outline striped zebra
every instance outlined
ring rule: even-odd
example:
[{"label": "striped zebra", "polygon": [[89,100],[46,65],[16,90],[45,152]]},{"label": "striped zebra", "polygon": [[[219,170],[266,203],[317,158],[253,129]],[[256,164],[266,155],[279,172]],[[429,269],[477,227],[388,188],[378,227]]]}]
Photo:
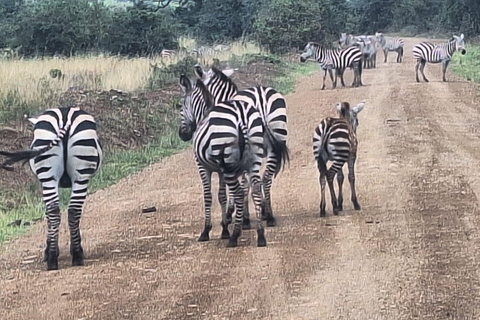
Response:
[{"label": "striped zebra", "polygon": [[344,49],[354,44],[354,36],[351,34],[341,33],[341,34],[340,38],[338,42],[340,46],[341,49]]},{"label": "striped zebra", "polygon": [[[363,102],[352,108],[347,102],[343,102],[336,105],[336,109],[339,117],[335,118],[330,117],[323,119],[319,125],[315,130],[313,137],[313,151],[320,175],[319,180],[321,191],[320,216],[325,217],[326,200],[325,199],[325,177],[328,182],[331,197],[333,212],[336,215],[343,210],[343,187],[344,177],[342,167],[347,160],[349,172],[348,176],[351,188],[351,199],[355,210],[360,210],[361,208],[356,195],[354,166],[356,161],[357,145],[356,130],[358,126],[358,120],[357,115],[364,107],[365,103]],[[338,202],[335,193],[333,182],[336,174],[339,187]],[[327,169],[327,161],[333,161],[332,165]]]},{"label": "striped zebra", "polygon": [[47,264],[47,270],[58,270],[58,235],[60,223],[59,188],[71,188],[71,195],[68,210],[68,222],[71,240],[70,245],[70,252],[72,256],[72,265],[77,266],[85,265],[79,225],[83,207],[87,194],[87,186],[90,179],[100,167],[102,160],[102,151],[96,131],[96,124],[93,116],[78,108],[58,108],[47,110],[36,118],[28,118],[34,126],[34,137],[30,150],[14,152],[0,152],[7,159],[1,167],[8,170],[14,170],[9,166],[20,161],[29,162],[31,169],[35,174],[41,184],[46,211],[48,229],[45,254],[45,260]]},{"label": "striped zebra", "polygon": [[[289,160],[289,152],[286,142],[288,133],[287,128],[286,102],[283,96],[274,89],[270,87],[258,86],[238,91],[237,85],[229,78],[235,71],[231,69],[221,71],[213,66],[207,73],[198,64],[195,68],[195,72],[197,76],[205,85],[211,94],[215,103],[230,100],[243,101],[253,106],[260,112],[265,130],[265,148],[267,152],[267,160],[262,182],[265,198],[262,204],[262,215],[266,220],[269,227],[276,225],[271,202],[271,188],[273,179]],[[248,186],[246,192],[246,208],[244,216],[244,229],[250,228],[250,222],[248,208]],[[233,203],[230,201],[228,213],[234,212]]]},{"label": "striped zebra", "polygon": [[418,72],[419,68],[425,82],[429,80],[425,77],[424,70],[426,63],[442,63],[442,78],[443,82],[446,82],[445,74],[448,66],[455,51],[459,51],[462,55],[466,54],[464,39],[464,35],[462,34],[458,36],[453,35],[453,38],[447,42],[439,44],[435,44],[427,42],[420,43],[414,46],[413,51],[413,56],[417,61],[415,68],[416,77],[416,81],[419,82]]},{"label": "striped zebra", "polygon": [[376,36],[377,43],[382,49],[384,53],[384,63],[386,63],[387,62],[388,52],[397,52],[397,63],[401,63],[402,61],[404,49],[404,42],[402,38],[387,38],[381,33],[376,32],[375,36]]},{"label": "striped zebra", "polygon": [[[351,87],[356,87],[363,85],[361,80],[362,68],[362,53],[360,49],[353,46],[343,49],[327,49],[314,42],[309,42],[305,47],[300,59],[301,62],[306,62],[311,56],[320,64],[320,68],[324,71],[323,82],[321,90],[325,90],[325,79],[328,71],[334,88],[336,88],[337,80],[337,76],[340,76],[342,86],[345,86],[343,75],[346,68],[349,67],[354,69],[354,79]],[[332,69],[335,69],[335,80],[333,80]]]},{"label": "striped zebra", "polygon": [[174,50],[163,49],[160,53],[161,58],[171,58],[175,56],[178,53]]},{"label": "striped zebra", "polygon": [[360,38],[354,45],[360,49],[363,55],[363,62],[364,60],[363,68],[366,69],[372,68],[376,68],[376,51],[377,53],[376,41],[372,41],[372,39],[368,37],[364,37],[366,38]]},{"label": "striped zebra", "polygon": [[[214,103],[211,94],[199,78],[194,85],[186,76],[182,75],[179,80],[183,93],[181,117],[182,121],[179,130],[179,136],[184,142],[193,139],[195,157],[204,190],[205,218],[204,228],[198,241],[209,241],[209,233],[212,229],[211,216],[212,195],[211,190],[211,176],[213,172],[217,172],[219,176],[219,191],[218,196],[222,209],[222,239],[229,238],[228,247],[237,247],[242,228],[245,191],[245,179],[239,184],[239,177],[246,173],[253,187],[252,193],[258,220],[257,225],[257,247],[266,246],[266,242],[261,214],[262,192],[261,188],[260,171],[264,154],[264,136],[261,114],[251,105],[241,101],[229,101]],[[232,234],[229,234],[228,227],[231,221],[227,215],[226,185],[234,196],[236,211],[234,228]]]}]

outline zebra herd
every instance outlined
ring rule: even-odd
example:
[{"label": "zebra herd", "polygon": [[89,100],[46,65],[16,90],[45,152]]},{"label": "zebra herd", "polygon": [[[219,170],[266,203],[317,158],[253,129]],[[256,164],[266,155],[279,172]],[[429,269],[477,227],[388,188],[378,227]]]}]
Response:
[{"label": "zebra herd", "polygon": [[[197,241],[209,241],[212,227],[211,210],[212,203],[211,180],[213,172],[219,175],[218,199],[222,210],[222,239],[229,239],[227,247],[236,247],[242,230],[251,228],[248,201],[251,193],[255,207],[257,235],[257,247],[267,246],[264,223],[271,227],[276,225],[271,198],[272,180],[289,161],[289,150],[287,146],[287,105],[284,97],[272,87],[258,86],[240,90],[231,78],[233,69],[220,70],[212,66],[207,72],[198,64],[194,68],[195,82],[182,74],[179,79],[182,95],[181,123],[178,134],[183,141],[193,140],[193,150],[203,188],[204,204],[204,227]],[[95,119],[91,115],[77,107],[49,109],[36,117],[27,119],[34,125],[34,136],[29,150],[13,152],[0,151],[0,155],[6,157],[6,161],[0,165],[2,169],[13,170],[12,165],[17,162],[29,162],[31,169],[41,184],[46,211],[48,232],[44,259],[47,263],[47,270],[58,270],[58,236],[60,223],[59,188],[71,188],[70,203],[68,207],[68,221],[70,232],[70,250],[73,265],[84,265],[84,257],[79,226],[89,180],[98,170],[103,160],[102,149],[97,135]],[[343,166],[347,162],[352,204],[355,210],[360,210],[355,188],[355,165],[358,141],[355,134],[358,124],[358,114],[365,106],[364,101],[352,107],[348,102],[340,102],[335,107],[339,117],[323,119],[313,133],[313,153],[320,174],[319,181],[321,191],[320,216],[325,216],[325,188],[328,181],[334,215],[343,210]],[[372,46],[373,36],[359,37],[362,46],[352,45],[352,37],[343,33],[339,43],[344,49],[328,49],[309,41],[299,59],[303,62],[312,57],[317,61],[324,72],[323,90],[327,71],[335,88],[338,75],[344,87],[343,74],[346,68],[354,68],[354,86],[362,85],[361,76],[365,55],[363,48]],[[445,43],[436,45],[426,42],[418,43],[413,50],[418,81],[418,68],[427,82],[423,70],[427,62],[443,64],[443,82],[448,64],[455,50],[465,54],[463,34]],[[385,39],[381,33],[375,36],[384,51],[385,58],[389,50],[398,52],[397,62],[402,62],[403,52],[403,39]],[[336,176],[339,187],[338,198],[333,187],[333,181]],[[233,230],[230,235],[229,225],[233,223]],[[327,161],[333,162],[327,170]],[[331,71],[335,69],[335,82]],[[261,169],[265,163],[265,168],[262,176]]]}]

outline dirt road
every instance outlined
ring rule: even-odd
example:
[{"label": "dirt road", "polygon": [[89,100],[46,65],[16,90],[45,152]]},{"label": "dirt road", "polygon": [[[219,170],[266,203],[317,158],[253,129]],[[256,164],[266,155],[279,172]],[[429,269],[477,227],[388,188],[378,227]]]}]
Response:
[{"label": "dirt road", "polygon": [[[62,220],[60,271],[46,272],[42,260],[45,226],[37,226],[27,235],[5,246],[0,258],[0,319],[310,319],[480,319],[480,248],[478,202],[480,191],[480,141],[478,104],[473,85],[448,74],[449,83],[441,83],[440,66],[427,66],[428,83],[414,83],[414,63],[410,52],[417,39],[406,39],[404,64],[397,64],[393,54],[385,65],[380,53],[378,69],[364,71],[364,87],[319,91],[321,81],[319,73],[301,81],[295,93],[288,96],[291,164],[274,182],[273,197],[278,226],[267,230],[268,248],[255,248],[255,230],[244,232],[240,247],[227,250],[225,241],[220,241],[220,208],[215,202],[213,240],[207,243],[198,243],[196,239],[202,228],[202,189],[190,150],[164,160],[145,171],[91,196],[82,221],[86,267],[70,267],[66,221]],[[362,100],[368,102],[359,117],[359,152],[357,166],[357,190],[362,211],[354,211],[350,202],[346,200],[342,215],[332,216],[330,201],[327,206],[327,218],[318,218],[319,205],[318,174],[313,160],[311,142],[313,130],[322,118],[334,114],[334,103],[341,101],[356,103]],[[153,214],[140,214],[141,207],[154,204],[159,210]],[[34,256],[34,263],[23,264],[28,256]],[[349,200],[349,187],[347,182],[344,187]],[[349,70],[346,83],[352,83]]]}]

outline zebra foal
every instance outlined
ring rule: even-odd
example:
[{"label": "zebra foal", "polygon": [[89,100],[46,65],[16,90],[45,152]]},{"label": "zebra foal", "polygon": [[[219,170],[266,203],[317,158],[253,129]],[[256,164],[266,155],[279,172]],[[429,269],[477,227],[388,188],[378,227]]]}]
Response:
[{"label": "zebra foal", "polygon": [[72,256],[72,265],[77,266],[85,265],[79,225],[84,203],[87,195],[87,186],[90,179],[100,167],[103,156],[96,130],[96,124],[93,116],[78,108],[57,108],[47,110],[36,118],[28,118],[34,125],[34,136],[30,150],[11,152],[0,151],[0,155],[5,156],[7,159],[0,167],[9,170],[14,170],[10,165],[20,161],[29,162],[31,170],[37,177],[41,185],[46,211],[48,229],[44,260],[47,262],[47,270],[58,270],[58,235],[61,217],[59,203],[59,188],[71,188],[70,202],[68,208],[68,221],[70,232],[70,252]]},{"label": "zebra foal", "polygon": [[[303,52],[300,57],[300,62],[305,62],[312,57],[319,63],[320,67],[324,72],[323,78],[323,82],[321,90],[325,90],[325,80],[327,72],[328,71],[334,88],[336,88],[337,80],[337,76],[340,76],[342,86],[345,86],[343,75],[346,68],[353,68],[354,72],[354,79],[351,87],[357,87],[363,85],[361,80],[362,68],[362,57],[363,55],[360,49],[354,46],[351,46],[344,49],[327,49],[314,42],[309,42],[305,47]],[[335,69],[335,81],[333,78],[332,69]]]},{"label": "zebra foal", "polygon": [[452,39],[444,43],[436,44],[425,42],[420,43],[414,46],[413,51],[413,56],[417,61],[415,68],[416,82],[419,82],[418,72],[419,68],[425,82],[429,82],[424,73],[424,69],[427,62],[433,64],[442,63],[442,78],[443,82],[446,82],[445,73],[455,51],[459,51],[462,55],[466,54],[464,38],[463,33],[459,36],[453,35]]},{"label": "zebra foal", "polygon": [[[342,191],[344,179],[342,168],[345,162],[348,162],[348,167],[349,171],[348,176],[351,188],[351,199],[355,210],[360,210],[361,208],[356,195],[355,184],[355,176],[354,169],[357,151],[357,145],[356,130],[358,126],[358,120],[357,115],[364,107],[365,103],[363,102],[352,108],[347,101],[336,104],[336,110],[339,117],[335,118],[330,117],[323,119],[314,132],[313,139],[313,151],[315,159],[320,175],[319,180],[321,191],[320,216],[324,217],[326,213],[325,188],[327,179],[330,190],[333,212],[336,215],[343,210],[343,191]],[[338,201],[335,194],[333,181],[336,174],[339,187]],[[327,169],[327,161],[333,161],[332,165]]]},{"label": "zebra foal", "polygon": [[[252,193],[257,215],[257,247],[266,246],[266,242],[261,214],[262,195],[260,175],[259,173],[264,155],[264,135],[262,121],[260,114],[253,106],[241,101],[227,101],[215,103],[210,93],[199,78],[194,85],[190,79],[182,75],[179,80],[183,91],[183,104],[181,114],[182,122],[178,132],[180,137],[184,142],[193,139],[195,158],[201,179],[204,192],[204,206],[205,221],[203,230],[198,241],[208,241],[210,232],[212,228],[211,217],[212,196],[211,191],[211,176],[214,171],[219,174],[219,199],[222,209],[222,239],[229,238],[228,247],[237,247],[242,228],[245,197],[244,187],[245,180],[240,184],[239,179],[245,172],[253,187]],[[227,215],[226,204],[227,203],[225,186],[227,186],[234,198],[236,209],[234,229],[230,236],[228,226],[231,221]]]}]

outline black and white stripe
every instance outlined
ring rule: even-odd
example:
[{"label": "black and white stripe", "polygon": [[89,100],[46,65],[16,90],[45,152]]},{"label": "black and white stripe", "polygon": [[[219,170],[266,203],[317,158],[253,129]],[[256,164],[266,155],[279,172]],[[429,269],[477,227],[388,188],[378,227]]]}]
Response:
[{"label": "black and white stripe", "polygon": [[[273,179],[289,159],[289,151],[286,144],[288,132],[287,126],[286,102],[283,96],[274,89],[270,87],[258,86],[238,91],[237,87],[233,81],[229,78],[234,72],[231,68],[221,71],[213,66],[207,73],[199,66],[195,66],[195,72],[198,78],[202,80],[211,94],[215,102],[226,101],[231,100],[242,101],[254,106],[258,110],[261,115],[265,132],[265,148],[267,152],[267,159],[266,166],[263,177],[263,192],[265,197],[262,209],[263,209],[262,216],[267,220],[267,226],[275,226],[276,222],[273,213],[271,198],[271,188]],[[248,206],[246,205],[244,220],[244,228],[249,229],[249,217]],[[233,204],[231,201],[229,207],[229,212],[233,212]],[[248,204],[248,190],[246,196],[246,203]]]},{"label": "black and white stripe", "polygon": [[375,37],[369,36],[361,36],[363,37],[358,37],[358,38],[354,45],[358,47],[361,51],[363,55],[363,62],[364,60],[363,68],[367,69],[372,68],[376,68],[376,57],[377,49]]},{"label": "black and white stripe", "polygon": [[29,161],[30,167],[37,177],[41,184],[46,211],[48,227],[47,244],[45,255],[48,270],[58,269],[58,234],[60,223],[59,188],[71,188],[71,195],[68,210],[68,221],[71,237],[70,250],[73,265],[84,265],[84,257],[79,226],[82,211],[87,194],[87,186],[90,179],[96,172],[102,163],[102,151],[97,134],[95,120],[90,114],[78,108],[58,108],[47,110],[36,118],[29,119],[34,125],[34,137],[30,150],[14,152],[0,152],[0,155],[8,157],[2,168],[12,170],[11,164],[21,161]]},{"label": "black and white stripe", "polygon": [[384,55],[384,63],[386,63],[387,62],[388,52],[397,52],[397,63],[401,63],[402,61],[404,49],[404,40],[401,38],[389,38],[385,37],[382,33],[377,33],[375,34],[378,46],[383,49]]},{"label": "black and white stripe", "polygon": [[442,79],[445,83],[446,81],[445,73],[455,51],[459,51],[463,55],[466,53],[464,39],[464,35],[462,34],[459,36],[453,36],[453,38],[447,42],[439,44],[435,44],[427,42],[420,43],[414,46],[413,51],[413,56],[417,61],[415,68],[416,77],[416,81],[419,82],[418,73],[419,68],[425,82],[429,80],[425,77],[424,70],[426,63],[442,63]]},{"label": "black and white stripe", "polygon": [[[354,79],[351,87],[356,87],[363,85],[361,80],[362,68],[362,53],[360,49],[354,46],[351,46],[344,49],[328,49],[323,47],[319,44],[310,41],[305,47],[304,51],[301,55],[300,61],[305,62],[310,58],[315,59],[320,64],[320,68],[324,71],[322,90],[325,89],[325,80],[327,72],[328,71],[333,84],[333,88],[336,88],[337,76],[340,76],[342,86],[345,86],[343,75],[346,68],[353,68],[354,72]],[[334,81],[333,79],[332,68],[336,71]]]},{"label": "black and white stripe", "polygon": [[[336,109],[339,116],[338,118],[333,118],[329,117],[323,120],[315,130],[313,137],[313,149],[314,155],[320,174],[319,180],[321,189],[320,216],[324,218],[326,209],[325,191],[326,179],[328,183],[331,195],[333,211],[336,216],[343,208],[343,192],[342,190],[344,178],[342,168],[344,163],[348,161],[349,172],[348,176],[351,188],[351,199],[356,211],[361,209],[357,199],[355,187],[355,177],[354,168],[356,159],[357,147],[356,129],[358,125],[357,115],[363,108],[365,104],[363,102],[352,108],[347,102],[343,102],[336,105]],[[339,187],[338,202],[334,189],[333,180],[337,174],[337,180]],[[327,169],[327,161],[333,161],[332,165]]]},{"label": "black and white stripe", "polygon": [[163,49],[160,53],[161,58],[173,58],[177,53],[177,51],[173,50]]},{"label": "black and white stripe", "polygon": [[[239,184],[239,177],[246,172],[249,180],[253,187],[252,193],[257,215],[257,246],[266,246],[263,223],[261,217],[262,193],[261,187],[260,170],[264,153],[264,135],[261,115],[253,106],[241,101],[229,101],[214,103],[210,93],[200,79],[194,84],[186,77],[182,75],[179,80],[183,91],[182,123],[179,130],[179,135],[183,141],[187,141],[193,138],[195,157],[202,182],[204,192],[205,214],[205,222],[204,229],[198,240],[203,241],[209,241],[209,233],[212,228],[211,217],[212,196],[211,191],[211,176],[213,172],[217,172],[219,176],[219,199],[222,209],[222,239],[229,238],[228,247],[237,246],[242,227],[245,196],[244,187],[245,179]],[[228,231],[228,226],[231,222],[231,218],[227,214],[227,202],[225,185],[234,197],[236,210],[234,230],[231,236]]]}]

